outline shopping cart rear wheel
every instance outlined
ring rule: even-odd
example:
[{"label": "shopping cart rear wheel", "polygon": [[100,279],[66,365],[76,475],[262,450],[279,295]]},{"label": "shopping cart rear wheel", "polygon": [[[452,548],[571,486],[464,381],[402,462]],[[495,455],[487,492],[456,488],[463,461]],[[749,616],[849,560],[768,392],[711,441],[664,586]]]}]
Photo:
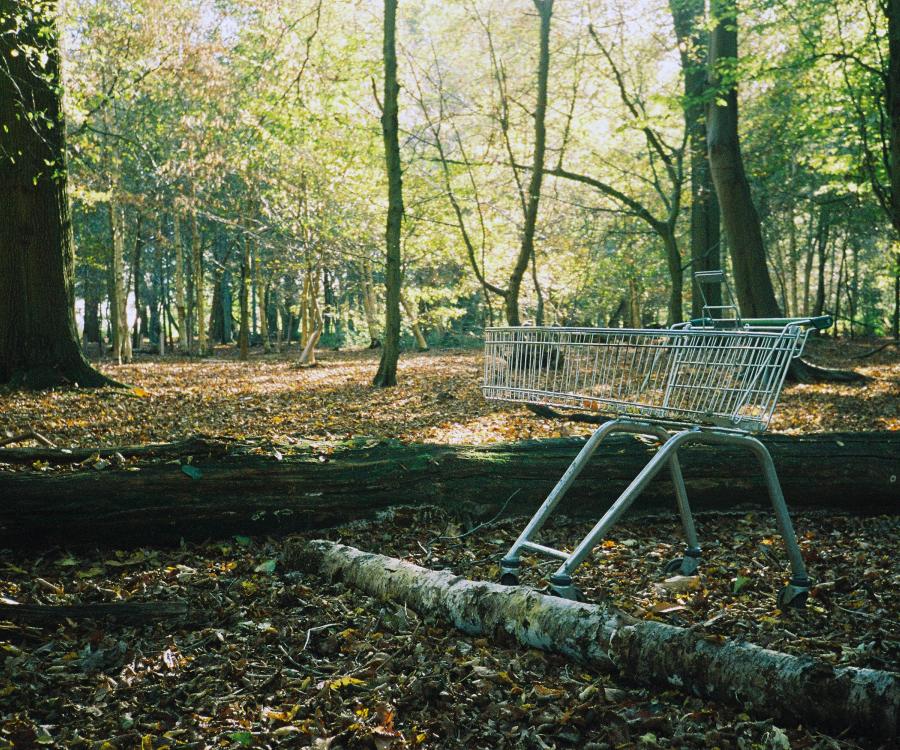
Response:
[{"label": "shopping cart rear wheel", "polygon": [[553,574],[550,578],[550,585],[546,594],[553,596],[579,602],[585,602],[586,598],[581,590],[573,584],[570,576]]},{"label": "shopping cart rear wheel", "polygon": [[808,598],[809,590],[789,584],[781,589],[778,593],[777,598],[778,609],[784,610],[788,607],[798,609],[804,607]]},{"label": "shopping cart rear wheel", "polygon": [[670,560],[663,568],[663,572],[667,575],[673,575],[678,574],[688,576],[696,575],[699,565],[699,558],[688,556],[686,557],[681,557]]},{"label": "shopping cart rear wheel", "polygon": [[513,573],[505,572],[500,577],[499,581],[501,585],[508,586],[516,586],[519,584],[519,580],[518,576]]}]

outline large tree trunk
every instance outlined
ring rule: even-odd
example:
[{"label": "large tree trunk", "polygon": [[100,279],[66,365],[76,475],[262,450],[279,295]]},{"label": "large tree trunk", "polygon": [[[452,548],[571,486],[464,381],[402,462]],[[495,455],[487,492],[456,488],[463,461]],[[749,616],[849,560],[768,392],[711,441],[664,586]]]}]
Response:
[{"label": "large tree trunk", "polygon": [[396,22],[397,0],[385,0],[384,19],[383,59],[385,72],[383,113],[381,118],[388,183],[388,207],[385,238],[386,246],[386,313],[384,339],[381,359],[373,383],[380,387],[396,386],[396,375],[400,344],[401,240],[401,228],[404,211],[402,193],[402,169],[399,144],[398,107],[399,84],[397,78],[396,37]]},{"label": "large tree trunk", "polygon": [[895,340],[900,340],[900,0],[888,0],[881,5],[887,11],[889,48],[888,63],[888,74],[886,78],[886,95],[890,126],[889,139],[889,160],[890,217],[894,232],[894,239],[892,253],[894,284],[893,310],[891,323],[892,335]]},{"label": "large tree trunk", "polygon": [[448,570],[433,571],[399,559],[368,553],[327,540],[289,543],[281,557],[284,567],[319,573],[378,598],[408,606],[425,617],[436,617],[471,635],[509,636],[527,647],[558,653],[592,667],[618,674],[641,684],[659,686],[732,703],[761,716],[842,731],[851,728],[869,735],[891,737],[897,734],[900,711],[900,679],[895,673],[856,667],[837,667],[817,659],[784,654],[743,642],[707,640],[702,633],[660,622],[637,620],[610,606],[574,602],[546,595],[529,588],[462,579]]},{"label": "large tree trunk", "polygon": [[[68,202],[65,125],[60,99],[60,65],[56,2],[29,3],[18,0],[0,0],[0,58],[3,68],[0,78],[0,382],[14,382],[37,388],[68,382],[91,387],[113,383],[89,366],[79,346],[74,313],[74,252]],[[46,61],[40,68],[36,61],[46,53]]]},{"label": "large tree trunk", "polygon": [[708,151],[712,177],[719,203],[732,261],[735,289],[742,315],[746,317],[781,317],[768,270],[759,217],[754,204],[744,167],[739,142],[737,88],[734,77],[737,60],[737,12],[735,0],[713,0],[711,6],[714,23],[710,38],[709,63],[709,82],[717,93],[708,115]]},{"label": "large tree trunk", "polygon": [[[534,513],[584,443],[580,438],[482,446],[386,445],[357,448],[323,445],[280,449],[282,457],[259,455],[257,446],[195,440],[184,444],[118,449],[125,458],[138,455],[140,471],[95,467],[94,448],[64,452],[45,449],[2,449],[0,462],[30,466],[34,461],[85,465],[64,473],[28,472],[0,473],[0,546],[176,544],[181,540],[244,534],[284,533],[338,525],[398,505],[439,505],[476,519],[494,516],[508,499],[506,515]],[[763,438],[775,461],[790,506],[829,507],[878,512],[896,511],[899,498],[900,432],[819,434],[800,437],[769,435]],[[758,466],[737,448],[696,446],[682,452],[681,461],[693,508],[731,510],[750,504],[766,506],[768,494]],[[655,449],[629,436],[610,437],[572,486],[560,507],[560,513],[577,518],[598,518],[651,457]],[[634,510],[675,509],[674,492],[666,474],[649,485]],[[114,448],[99,452],[104,461],[119,461]]]},{"label": "large tree trunk", "polygon": [[548,87],[550,56],[550,34],[553,0],[533,0],[540,18],[539,47],[539,55],[537,75],[537,99],[534,112],[534,145],[532,165],[526,200],[520,250],[508,282],[505,302],[507,322],[512,326],[520,326],[519,303],[519,294],[523,277],[534,254],[534,236],[536,227],[544,168],[544,159],[546,147],[546,116],[548,97]]},{"label": "large tree trunk", "polygon": [[[684,112],[685,126],[689,140],[689,163],[691,183],[690,241],[691,249],[691,272],[719,270],[720,266],[720,225],[719,208],[710,171],[707,150],[707,120],[706,111],[708,35],[704,34],[705,24],[705,0],[670,0],[669,5],[678,42],[684,81]],[[721,291],[718,285],[710,285],[704,292],[710,305],[717,306],[721,304]],[[703,304],[702,298],[696,288],[692,294],[692,317],[701,317]]]}]

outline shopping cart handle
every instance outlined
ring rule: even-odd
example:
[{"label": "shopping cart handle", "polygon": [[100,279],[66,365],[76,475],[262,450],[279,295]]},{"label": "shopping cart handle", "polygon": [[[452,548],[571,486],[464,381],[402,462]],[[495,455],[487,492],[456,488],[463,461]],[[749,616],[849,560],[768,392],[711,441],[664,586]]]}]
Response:
[{"label": "shopping cart handle", "polygon": [[717,319],[707,317],[691,319],[690,324],[696,327],[733,328],[747,326],[751,328],[782,328],[789,325],[809,326],[819,330],[825,330],[833,324],[832,316],[824,315],[810,318],[743,318],[737,320],[733,318]]},{"label": "shopping cart handle", "polygon": [[811,318],[809,321],[810,325],[818,330],[824,330],[831,327],[833,324],[833,317],[829,315],[824,315]]}]

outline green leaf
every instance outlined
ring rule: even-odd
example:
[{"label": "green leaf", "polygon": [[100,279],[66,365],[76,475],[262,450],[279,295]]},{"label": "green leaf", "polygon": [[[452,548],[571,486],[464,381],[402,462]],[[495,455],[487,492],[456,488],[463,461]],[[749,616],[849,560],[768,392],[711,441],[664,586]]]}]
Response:
[{"label": "green leaf", "polygon": [[196,480],[202,478],[202,471],[197,468],[187,464],[183,464],[181,467],[181,471],[188,476]]},{"label": "green leaf", "polygon": [[230,733],[229,737],[232,741],[236,742],[242,746],[248,747],[253,745],[254,738],[251,732],[244,731]]},{"label": "green leaf", "polygon": [[261,563],[254,568],[254,572],[265,573],[274,573],[278,562],[274,559],[269,559]]},{"label": "green leaf", "polygon": [[249,546],[252,542],[250,537],[239,535],[234,536],[236,543],[242,546]]},{"label": "green leaf", "polygon": [[751,582],[751,578],[739,575],[734,579],[733,586],[733,593],[738,594],[747,584]]}]

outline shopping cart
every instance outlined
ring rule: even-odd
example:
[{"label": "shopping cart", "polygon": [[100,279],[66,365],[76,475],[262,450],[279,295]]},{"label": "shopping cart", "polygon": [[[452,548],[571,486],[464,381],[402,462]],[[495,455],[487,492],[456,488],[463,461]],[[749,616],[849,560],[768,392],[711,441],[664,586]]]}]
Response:
[{"label": "shopping cart", "polygon": [[[734,303],[720,306],[703,305],[703,317],[665,329],[620,329],[541,327],[490,328],[486,331],[483,395],[488,399],[598,412],[611,418],[595,431],[501,561],[501,584],[517,585],[521,552],[535,553],[564,561],[549,580],[553,594],[579,600],[582,593],[572,584],[572,574],[664,466],[669,466],[686,541],[685,554],[665,565],[666,574],[694,575],[702,555],[678,459],[678,450],[693,443],[747,447],[759,461],[793,574],[778,596],[779,607],[804,605],[810,584],[769,450],[752,434],[764,432],[772,418],[790,362],[801,355],[810,331],[830,327],[831,317],[780,319],[742,319]],[[534,538],[606,436],[616,432],[652,436],[662,441],[659,449],[604,515],[571,553],[540,544]],[[702,294],[703,284],[726,282],[720,271],[695,274]]]}]

